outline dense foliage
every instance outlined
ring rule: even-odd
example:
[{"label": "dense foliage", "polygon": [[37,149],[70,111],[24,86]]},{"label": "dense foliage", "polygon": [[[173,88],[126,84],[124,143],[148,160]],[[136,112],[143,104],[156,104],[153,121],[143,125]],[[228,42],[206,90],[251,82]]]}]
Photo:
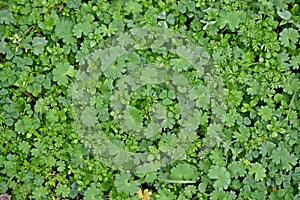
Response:
[{"label": "dense foliage", "polygon": [[[0,2],[0,181],[0,199],[146,199],[288,199],[300,199],[300,168],[299,164],[300,150],[300,50],[299,46],[300,10],[297,0],[243,0],[196,0],[167,1],[137,0],[91,1],[69,0],[9,0]],[[129,67],[150,61],[164,63],[186,78],[190,85],[197,87],[200,97],[197,102],[200,106],[196,120],[190,119],[191,126],[198,126],[193,142],[186,150],[186,155],[166,166],[156,168],[151,172],[132,173],[111,168],[100,161],[96,155],[82,139],[82,134],[78,131],[73,111],[72,90],[74,80],[78,80],[78,72],[87,57],[101,42],[128,30],[147,27],[158,27],[167,28],[185,35],[205,49],[211,55],[213,64],[218,71],[224,84],[226,99],[226,113],[219,140],[213,148],[203,149],[204,140],[210,118],[213,114],[209,99],[209,88],[205,87],[205,79],[191,69],[186,62],[177,56],[147,49],[140,50],[120,59],[104,71],[104,76],[96,87],[94,103],[98,113],[86,112],[81,117],[86,125],[102,120],[102,128],[114,143],[133,152],[144,151],[156,152],[158,146],[166,149],[172,144],[173,134],[182,122],[179,113],[179,101],[171,90],[157,84],[148,84],[131,94],[129,115],[133,121],[126,121],[127,128],[151,124],[151,107],[156,106],[156,114],[166,119],[161,135],[143,139],[127,134],[112,116],[117,116],[107,104],[111,94],[112,87],[116,86],[114,80],[120,78],[126,71],[123,64]],[[114,157],[115,161],[124,164],[121,157]],[[161,105],[165,108],[160,111]]]}]

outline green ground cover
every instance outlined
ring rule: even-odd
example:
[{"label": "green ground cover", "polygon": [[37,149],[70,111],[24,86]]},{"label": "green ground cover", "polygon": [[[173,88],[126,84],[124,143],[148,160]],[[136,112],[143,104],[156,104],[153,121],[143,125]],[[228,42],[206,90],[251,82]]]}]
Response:
[{"label": "green ground cover", "polygon": [[[299,164],[300,150],[300,50],[299,46],[300,10],[298,0],[243,0],[196,0],[165,1],[143,0],[86,1],[74,0],[9,0],[0,2],[0,195],[0,199],[110,199],[114,200],[135,199],[183,200],[188,199],[300,199],[300,168]],[[115,47],[114,38],[119,39],[116,47],[120,44],[130,46],[129,41],[137,36],[139,44],[147,42],[124,56],[119,56],[115,62],[102,69],[103,77],[85,78],[86,73],[81,71],[89,55],[95,55],[87,64],[90,77],[99,64],[97,54],[92,54],[104,41],[111,42],[108,46]],[[133,161],[144,167],[125,170],[133,166],[126,154],[107,154],[112,163],[102,161],[104,151],[97,134],[87,135],[85,131],[90,133],[95,124],[99,125],[98,131],[105,133],[114,146],[107,146],[110,153],[115,146],[134,153],[148,152],[144,166],[141,160]],[[167,41],[174,41],[175,51],[166,52],[160,38],[141,31],[129,31],[155,27],[170,30],[195,42],[190,46],[168,37]],[[133,90],[129,98],[122,92],[130,87],[117,81],[132,80],[125,74],[137,66],[150,63],[164,66],[177,75],[169,79],[159,79],[161,68],[147,71],[134,70],[136,80],[130,86],[145,84]],[[159,149],[167,157],[174,147],[187,144],[174,142],[178,136],[191,141],[180,156],[169,163],[157,158]],[[187,61],[195,59],[185,48],[180,49],[180,45],[192,48],[201,56],[199,69]],[[180,107],[188,98],[195,99],[196,105],[190,113]],[[130,133],[134,128],[145,132],[145,126],[151,127],[146,131],[152,136],[141,137]],[[96,109],[74,110],[74,104],[80,107],[85,99]],[[219,133],[211,145],[207,143],[210,131]],[[94,97],[73,93],[85,87]],[[124,114],[116,112],[123,109],[123,101],[128,100],[129,110]],[[210,72],[204,70],[213,68],[219,79],[209,79]],[[222,113],[217,126],[210,126],[212,119]],[[180,135],[180,126],[195,135]],[[169,82],[176,83],[177,92],[166,86]],[[214,83],[224,83],[215,93]],[[120,48],[115,48],[111,54],[119,55]],[[161,128],[159,134],[155,135],[157,127]],[[216,108],[214,101],[223,106]],[[194,48],[193,44],[199,45],[201,49]],[[86,80],[77,86],[78,80]],[[187,85],[194,89],[189,93]],[[190,108],[187,102],[184,108]]]}]

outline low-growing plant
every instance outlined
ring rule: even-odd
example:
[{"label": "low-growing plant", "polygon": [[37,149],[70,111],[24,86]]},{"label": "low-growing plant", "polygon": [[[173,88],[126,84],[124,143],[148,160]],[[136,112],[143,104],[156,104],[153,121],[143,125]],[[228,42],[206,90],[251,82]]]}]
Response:
[{"label": "low-growing plant", "polygon": [[[299,199],[300,181],[300,116],[300,56],[299,39],[300,19],[299,2],[295,0],[253,1],[224,0],[220,1],[209,0],[151,1],[142,0],[106,1],[55,0],[51,1],[9,0],[0,3],[0,199],[138,199],[146,200],[156,199]],[[173,32],[183,35],[200,47],[201,51],[188,52],[186,41],[180,45],[181,37],[168,37],[169,46],[165,45],[166,40],[142,31],[151,28]],[[111,148],[105,149],[114,164],[98,159],[106,153],[101,148],[101,138],[89,129],[80,129],[82,125],[102,131],[111,142]],[[173,71],[163,82],[158,75],[168,75],[158,70],[137,68],[151,63]],[[107,44],[106,49],[113,48],[109,57],[100,59],[95,52],[102,44]],[[189,102],[189,98],[195,100],[197,106],[190,112],[180,107],[182,102]],[[194,92],[181,98],[166,84],[175,82],[177,91],[183,93],[191,88]],[[137,153],[149,152],[146,158],[139,157],[132,163],[126,152]],[[122,53],[122,44],[129,50],[131,38],[139,38],[133,51]],[[183,151],[175,140],[181,137],[191,141]],[[201,57],[203,67],[197,68],[191,62],[193,55]],[[82,113],[74,113],[74,106],[90,105],[95,107],[83,109]],[[168,158],[174,151],[174,146],[178,148],[178,157],[166,161],[157,156]],[[148,125],[147,136],[130,133],[137,128],[144,130]],[[83,88],[90,93],[79,93],[74,96],[74,86],[81,82],[78,92]],[[190,128],[194,134],[178,134],[181,127]],[[207,66],[212,66],[218,76],[208,77]],[[81,66],[88,66],[88,71],[94,78],[87,78]],[[106,68],[101,68],[100,61],[109,63]],[[122,112],[124,104],[128,106],[128,113]],[[224,82],[222,89],[213,86]],[[131,76],[132,69],[141,69]],[[143,84],[144,85],[135,89],[134,84]],[[212,141],[209,133],[217,137]],[[166,51],[176,47],[178,51]],[[134,89],[127,97],[129,89]],[[95,59],[87,59],[92,55]]]}]

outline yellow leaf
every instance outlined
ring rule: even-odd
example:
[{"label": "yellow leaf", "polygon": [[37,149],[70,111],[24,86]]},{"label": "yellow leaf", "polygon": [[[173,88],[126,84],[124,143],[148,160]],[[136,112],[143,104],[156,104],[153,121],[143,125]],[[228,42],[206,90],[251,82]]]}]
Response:
[{"label": "yellow leaf", "polygon": [[147,190],[149,189],[145,189],[144,192],[140,187],[139,191],[136,192],[136,193],[140,199],[145,200],[150,200],[150,197],[152,193]]}]

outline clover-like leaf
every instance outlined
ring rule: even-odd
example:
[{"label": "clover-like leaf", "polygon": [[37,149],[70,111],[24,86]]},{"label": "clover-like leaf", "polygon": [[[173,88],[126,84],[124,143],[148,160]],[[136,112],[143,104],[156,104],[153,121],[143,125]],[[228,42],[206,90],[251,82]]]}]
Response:
[{"label": "clover-like leaf", "polygon": [[109,78],[114,79],[120,78],[121,77],[123,72],[125,72],[124,63],[115,63],[117,64],[113,64],[109,66],[108,66],[104,72],[104,75]]},{"label": "clover-like leaf", "polygon": [[131,179],[131,175],[127,173],[123,173],[116,175],[116,180],[115,178],[114,184],[116,187],[117,191],[121,193],[125,193],[127,195],[134,195],[137,190],[138,192],[139,186],[138,188],[139,184],[137,181],[132,181]]},{"label": "clover-like leaf", "polygon": [[53,75],[53,79],[60,85],[64,85],[68,83],[68,76],[73,77],[75,75],[75,71],[73,66],[72,66],[67,62],[63,62],[58,64],[57,65],[55,69],[54,69],[52,73]]},{"label": "clover-like leaf", "polygon": [[300,64],[300,54],[299,54],[295,56],[293,56],[291,57],[290,62],[291,65],[294,70],[300,69],[299,68]]},{"label": "clover-like leaf", "polygon": [[33,51],[35,55],[39,55],[40,54],[44,51],[44,47],[46,46],[48,42],[45,38],[46,37],[35,37],[32,41],[32,42],[34,49]]},{"label": "clover-like leaf", "polygon": [[296,47],[295,43],[296,44],[297,44],[299,36],[299,31],[296,30],[292,28],[285,28],[280,34],[279,40],[280,40],[282,45],[286,47],[290,47],[291,49],[295,49]]},{"label": "clover-like leaf", "polygon": [[64,19],[57,23],[55,29],[54,33],[54,36],[60,39],[64,39],[63,40],[66,44],[70,44],[75,42],[76,41],[74,37],[73,36],[72,29],[74,25],[71,20]]},{"label": "clover-like leaf", "polygon": [[32,194],[34,199],[41,200],[46,199],[48,192],[47,188],[42,186],[38,187],[37,187],[33,190]]},{"label": "clover-like leaf", "polygon": [[170,60],[170,64],[175,70],[179,72],[187,70],[189,66],[189,63],[185,60],[182,58],[175,58]]},{"label": "clover-like leaf", "polygon": [[283,19],[285,20],[289,20],[292,16],[292,14],[287,10],[282,10],[284,11],[277,10],[277,14]]},{"label": "clover-like leaf", "polygon": [[196,169],[192,166],[186,163],[183,163],[179,164],[174,168],[171,169],[171,173],[170,177],[173,179],[178,180],[194,180],[196,176],[197,178],[197,173]]},{"label": "clover-like leaf", "polygon": [[0,24],[5,24],[7,25],[13,22],[15,18],[13,17],[12,13],[5,9],[1,9],[0,12]]},{"label": "clover-like leaf", "polygon": [[142,5],[132,0],[128,1],[127,1],[125,5],[125,10],[130,12],[133,13],[137,13],[142,12]]},{"label": "clover-like leaf", "polygon": [[102,193],[100,189],[99,188],[95,188],[97,187],[93,184],[92,186],[87,189],[84,193],[84,200],[100,200],[102,199],[101,195]]},{"label": "clover-like leaf", "polygon": [[83,110],[83,111],[81,115],[81,119],[84,124],[90,127],[94,126],[97,122],[98,118],[97,119],[97,114],[95,110],[96,109],[94,109],[87,107]]},{"label": "clover-like leaf", "polygon": [[258,181],[262,181],[266,176],[266,169],[264,169],[262,165],[259,163],[255,163],[251,164],[251,167],[249,171],[249,174],[252,175],[254,174],[255,176],[255,180]]},{"label": "clover-like leaf", "polygon": [[230,175],[228,171],[227,171],[225,167],[214,166],[209,170],[208,177],[212,179],[216,179],[215,183],[213,185],[216,189],[220,190],[225,189],[227,189],[229,185],[231,182]]},{"label": "clover-like leaf", "polygon": [[262,106],[259,110],[258,114],[262,117],[263,120],[270,120],[273,115],[272,109],[267,106]]},{"label": "clover-like leaf", "polygon": [[280,147],[276,149],[272,152],[272,153],[271,157],[273,162],[277,164],[281,164],[284,170],[285,169],[290,170],[292,166],[296,164],[297,162],[297,158],[295,158],[295,156],[290,154],[288,150],[284,148]]},{"label": "clover-like leaf", "polygon": [[240,21],[240,17],[239,13],[235,12],[221,12],[219,20],[219,25],[221,29],[225,27],[228,23],[228,25],[231,31],[235,31],[239,26]]},{"label": "clover-like leaf", "polygon": [[240,163],[242,162],[233,161],[235,162],[230,163],[228,167],[228,168],[230,172],[235,178],[239,177],[243,177],[246,173],[246,170],[244,169],[242,164]]},{"label": "clover-like leaf", "polygon": [[59,184],[56,189],[56,191],[55,189],[57,195],[61,195],[63,197],[68,197],[68,196],[70,193],[70,187],[69,189],[66,185],[60,184]]}]

